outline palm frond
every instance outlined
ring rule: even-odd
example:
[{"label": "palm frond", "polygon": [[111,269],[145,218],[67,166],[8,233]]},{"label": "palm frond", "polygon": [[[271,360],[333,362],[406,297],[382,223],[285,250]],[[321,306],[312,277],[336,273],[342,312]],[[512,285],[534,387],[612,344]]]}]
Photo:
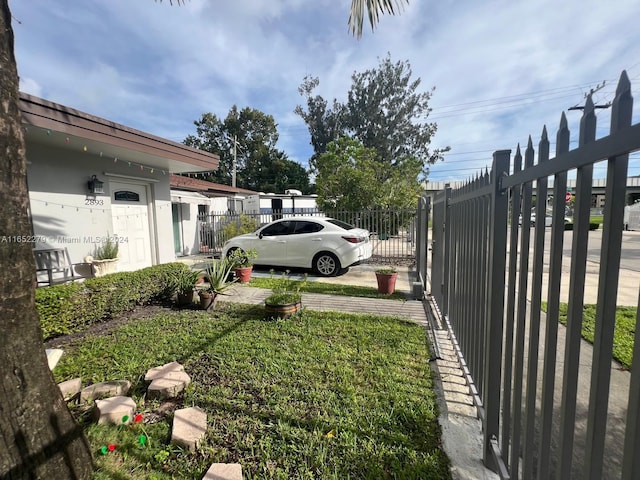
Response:
[{"label": "palm frond", "polygon": [[381,14],[390,14],[394,15],[402,10],[404,2],[409,3],[409,0],[381,0],[352,0],[351,10],[348,22],[350,32],[361,39],[364,19],[365,9],[366,8],[370,25],[373,30],[378,22]]}]

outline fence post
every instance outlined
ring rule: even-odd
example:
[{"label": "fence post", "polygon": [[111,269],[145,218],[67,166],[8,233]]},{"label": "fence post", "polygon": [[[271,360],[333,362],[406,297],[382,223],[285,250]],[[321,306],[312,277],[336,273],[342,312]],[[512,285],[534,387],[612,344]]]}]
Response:
[{"label": "fence post", "polygon": [[488,468],[496,472],[505,471],[504,464],[499,454],[497,439],[499,434],[500,418],[500,397],[502,354],[506,259],[507,243],[507,221],[509,206],[507,190],[502,188],[502,179],[509,174],[510,156],[511,150],[501,150],[494,153],[491,175],[492,188],[491,199],[491,219],[490,223],[488,289],[489,297],[487,317],[488,322],[485,334],[484,364],[486,373],[484,377],[483,394],[485,413],[483,425],[484,443],[483,461]]},{"label": "fence post", "polygon": [[423,294],[419,297],[422,298],[427,289],[427,254],[428,232],[428,222],[430,206],[430,197],[421,196],[418,202],[417,220],[416,225],[416,265],[417,275],[416,282],[420,282]]},{"label": "fence post", "polygon": [[449,283],[451,267],[451,261],[450,256],[451,250],[450,246],[451,232],[451,218],[449,206],[452,190],[449,184],[445,184],[445,191],[444,208],[443,219],[443,223],[441,227],[443,230],[441,237],[442,241],[441,251],[444,264],[443,266],[442,283],[442,302],[441,309],[443,316],[449,316]]}]

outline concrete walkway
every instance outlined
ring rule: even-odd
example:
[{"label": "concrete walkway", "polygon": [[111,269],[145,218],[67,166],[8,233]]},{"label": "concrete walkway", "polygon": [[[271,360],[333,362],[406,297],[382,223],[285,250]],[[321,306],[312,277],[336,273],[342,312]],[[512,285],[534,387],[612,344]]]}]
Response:
[{"label": "concrete walkway", "polygon": [[[302,304],[304,308],[319,311],[334,311],[354,313],[366,313],[380,315],[396,316],[409,319],[423,326],[428,326],[423,303],[417,300],[410,300],[406,301],[343,296],[339,295],[329,295],[309,293],[302,293]],[[219,297],[219,302],[229,302],[251,304],[263,304],[266,297],[272,293],[270,289],[257,288],[243,285],[236,285],[228,290],[225,295]]]}]

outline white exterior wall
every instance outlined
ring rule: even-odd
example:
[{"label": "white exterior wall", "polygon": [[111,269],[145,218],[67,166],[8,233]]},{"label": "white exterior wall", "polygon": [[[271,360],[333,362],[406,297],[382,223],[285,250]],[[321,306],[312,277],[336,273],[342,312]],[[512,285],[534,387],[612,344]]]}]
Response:
[{"label": "white exterior wall", "polygon": [[198,219],[198,205],[191,203],[178,203],[179,226],[182,249],[181,255],[188,255],[197,254],[200,250],[199,246]]},{"label": "white exterior wall", "polygon": [[252,195],[246,198],[244,202],[244,211],[247,213],[266,213],[271,211],[273,198],[282,200],[282,208],[286,213],[290,213],[294,206],[296,210],[301,209],[313,209],[317,208],[316,200],[316,196],[300,195],[302,196],[280,195],[268,195]]},{"label": "white exterior wall", "polygon": [[[27,175],[34,234],[38,242],[33,244],[34,248],[67,248],[73,263],[82,262],[86,256],[91,254],[102,237],[116,233],[112,209],[112,197],[110,182],[128,183],[144,186],[147,192],[149,235],[149,265],[174,261],[172,222],[169,177],[156,170],[154,174],[130,166],[124,161],[117,162],[97,155],[71,149],[60,149],[27,143]],[[104,194],[88,195],[87,183],[92,174],[104,183]],[[121,264],[118,270],[127,270],[126,264]]]},{"label": "white exterior wall", "polygon": [[228,203],[229,201],[227,197],[214,197],[210,199],[210,212],[215,213],[226,212],[228,209]]}]

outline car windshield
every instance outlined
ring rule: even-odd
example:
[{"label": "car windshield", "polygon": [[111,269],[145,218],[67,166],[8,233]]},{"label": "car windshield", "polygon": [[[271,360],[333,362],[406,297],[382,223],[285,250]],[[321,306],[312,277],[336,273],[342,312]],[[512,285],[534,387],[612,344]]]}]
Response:
[{"label": "car windshield", "polygon": [[335,219],[326,219],[328,222],[346,230],[350,230],[355,228],[355,227],[345,222]]}]

